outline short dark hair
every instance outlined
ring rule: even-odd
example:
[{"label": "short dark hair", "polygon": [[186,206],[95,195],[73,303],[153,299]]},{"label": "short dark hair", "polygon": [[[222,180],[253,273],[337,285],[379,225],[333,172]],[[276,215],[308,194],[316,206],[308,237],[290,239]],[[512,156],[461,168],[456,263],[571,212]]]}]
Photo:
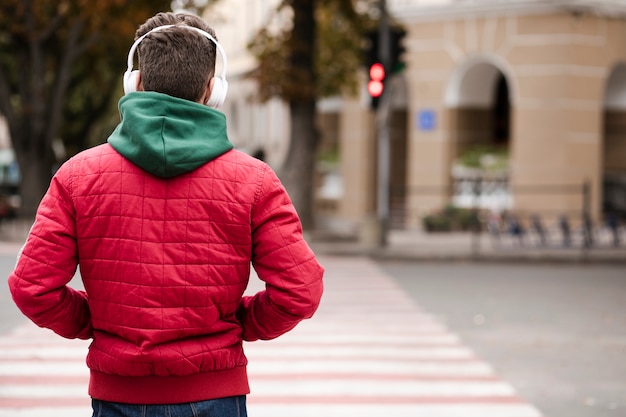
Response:
[{"label": "short dark hair", "polygon": [[135,40],[157,27],[168,25],[178,26],[151,33],[140,43],[137,49],[143,87],[144,91],[154,91],[197,102],[202,96],[210,79],[215,75],[216,47],[214,43],[201,34],[179,26],[193,26],[210,34],[217,40],[214,30],[202,19],[194,15],[183,13],[161,12],[149,19],[136,30]]}]

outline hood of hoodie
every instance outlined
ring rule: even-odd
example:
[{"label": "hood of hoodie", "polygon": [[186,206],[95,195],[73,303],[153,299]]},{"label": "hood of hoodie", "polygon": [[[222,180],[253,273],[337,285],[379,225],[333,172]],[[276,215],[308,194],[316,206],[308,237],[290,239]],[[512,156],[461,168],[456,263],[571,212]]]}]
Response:
[{"label": "hood of hoodie", "polygon": [[155,92],[133,92],[122,97],[119,102],[121,122],[108,139],[108,143],[121,154],[137,166],[158,177],[169,178],[191,171],[223,154],[234,147],[227,137],[225,114],[201,104]]}]

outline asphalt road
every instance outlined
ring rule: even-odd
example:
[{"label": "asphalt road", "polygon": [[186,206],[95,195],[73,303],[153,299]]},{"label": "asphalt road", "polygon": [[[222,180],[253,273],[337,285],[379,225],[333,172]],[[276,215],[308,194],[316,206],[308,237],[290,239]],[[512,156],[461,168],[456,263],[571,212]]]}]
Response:
[{"label": "asphalt road", "polygon": [[518,264],[385,262],[380,265],[413,297],[417,304],[440,319],[483,359],[492,365],[499,376],[513,385],[523,399],[535,405],[545,417],[609,417],[626,416],[626,268],[622,265],[548,265]]}]

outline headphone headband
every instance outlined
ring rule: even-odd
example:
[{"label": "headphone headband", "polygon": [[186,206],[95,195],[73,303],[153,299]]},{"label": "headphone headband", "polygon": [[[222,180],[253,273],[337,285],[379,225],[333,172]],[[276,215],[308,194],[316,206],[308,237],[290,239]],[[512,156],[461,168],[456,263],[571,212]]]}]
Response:
[{"label": "headphone headband", "polygon": [[135,90],[136,76],[133,76],[133,69],[135,52],[138,46],[145,37],[154,32],[161,31],[173,27],[193,30],[202,35],[214,43],[222,59],[221,75],[216,76],[213,89],[218,91],[213,91],[207,105],[214,107],[220,107],[225,99],[228,84],[226,80],[227,60],[225,52],[223,48],[212,35],[205,31],[196,27],[187,25],[163,25],[153,29],[141,36],[134,42],[129,51],[127,61],[127,69],[124,75],[124,86],[125,94]]}]

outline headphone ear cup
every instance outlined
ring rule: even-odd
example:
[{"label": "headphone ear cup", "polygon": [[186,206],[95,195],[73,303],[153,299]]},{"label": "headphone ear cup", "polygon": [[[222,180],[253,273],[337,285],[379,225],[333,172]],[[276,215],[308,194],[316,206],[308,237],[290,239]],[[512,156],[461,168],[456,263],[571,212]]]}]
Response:
[{"label": "headphone ear cup", "polygon": [[125,94],[128,94],[136,91],[137,84],[138,80],[139,72],[138,70],[132,70],[134,71],[129,71],[125,72],[124,77],[124,90]]},{"label": "headphone ear cup", "polygon": [[210,97],[205,104],[212,108],[218,108],[222,106],[225,100],[227,94],[228,86],[228,82],[224,79],[220,77],[214,77],[213,86]]}]

